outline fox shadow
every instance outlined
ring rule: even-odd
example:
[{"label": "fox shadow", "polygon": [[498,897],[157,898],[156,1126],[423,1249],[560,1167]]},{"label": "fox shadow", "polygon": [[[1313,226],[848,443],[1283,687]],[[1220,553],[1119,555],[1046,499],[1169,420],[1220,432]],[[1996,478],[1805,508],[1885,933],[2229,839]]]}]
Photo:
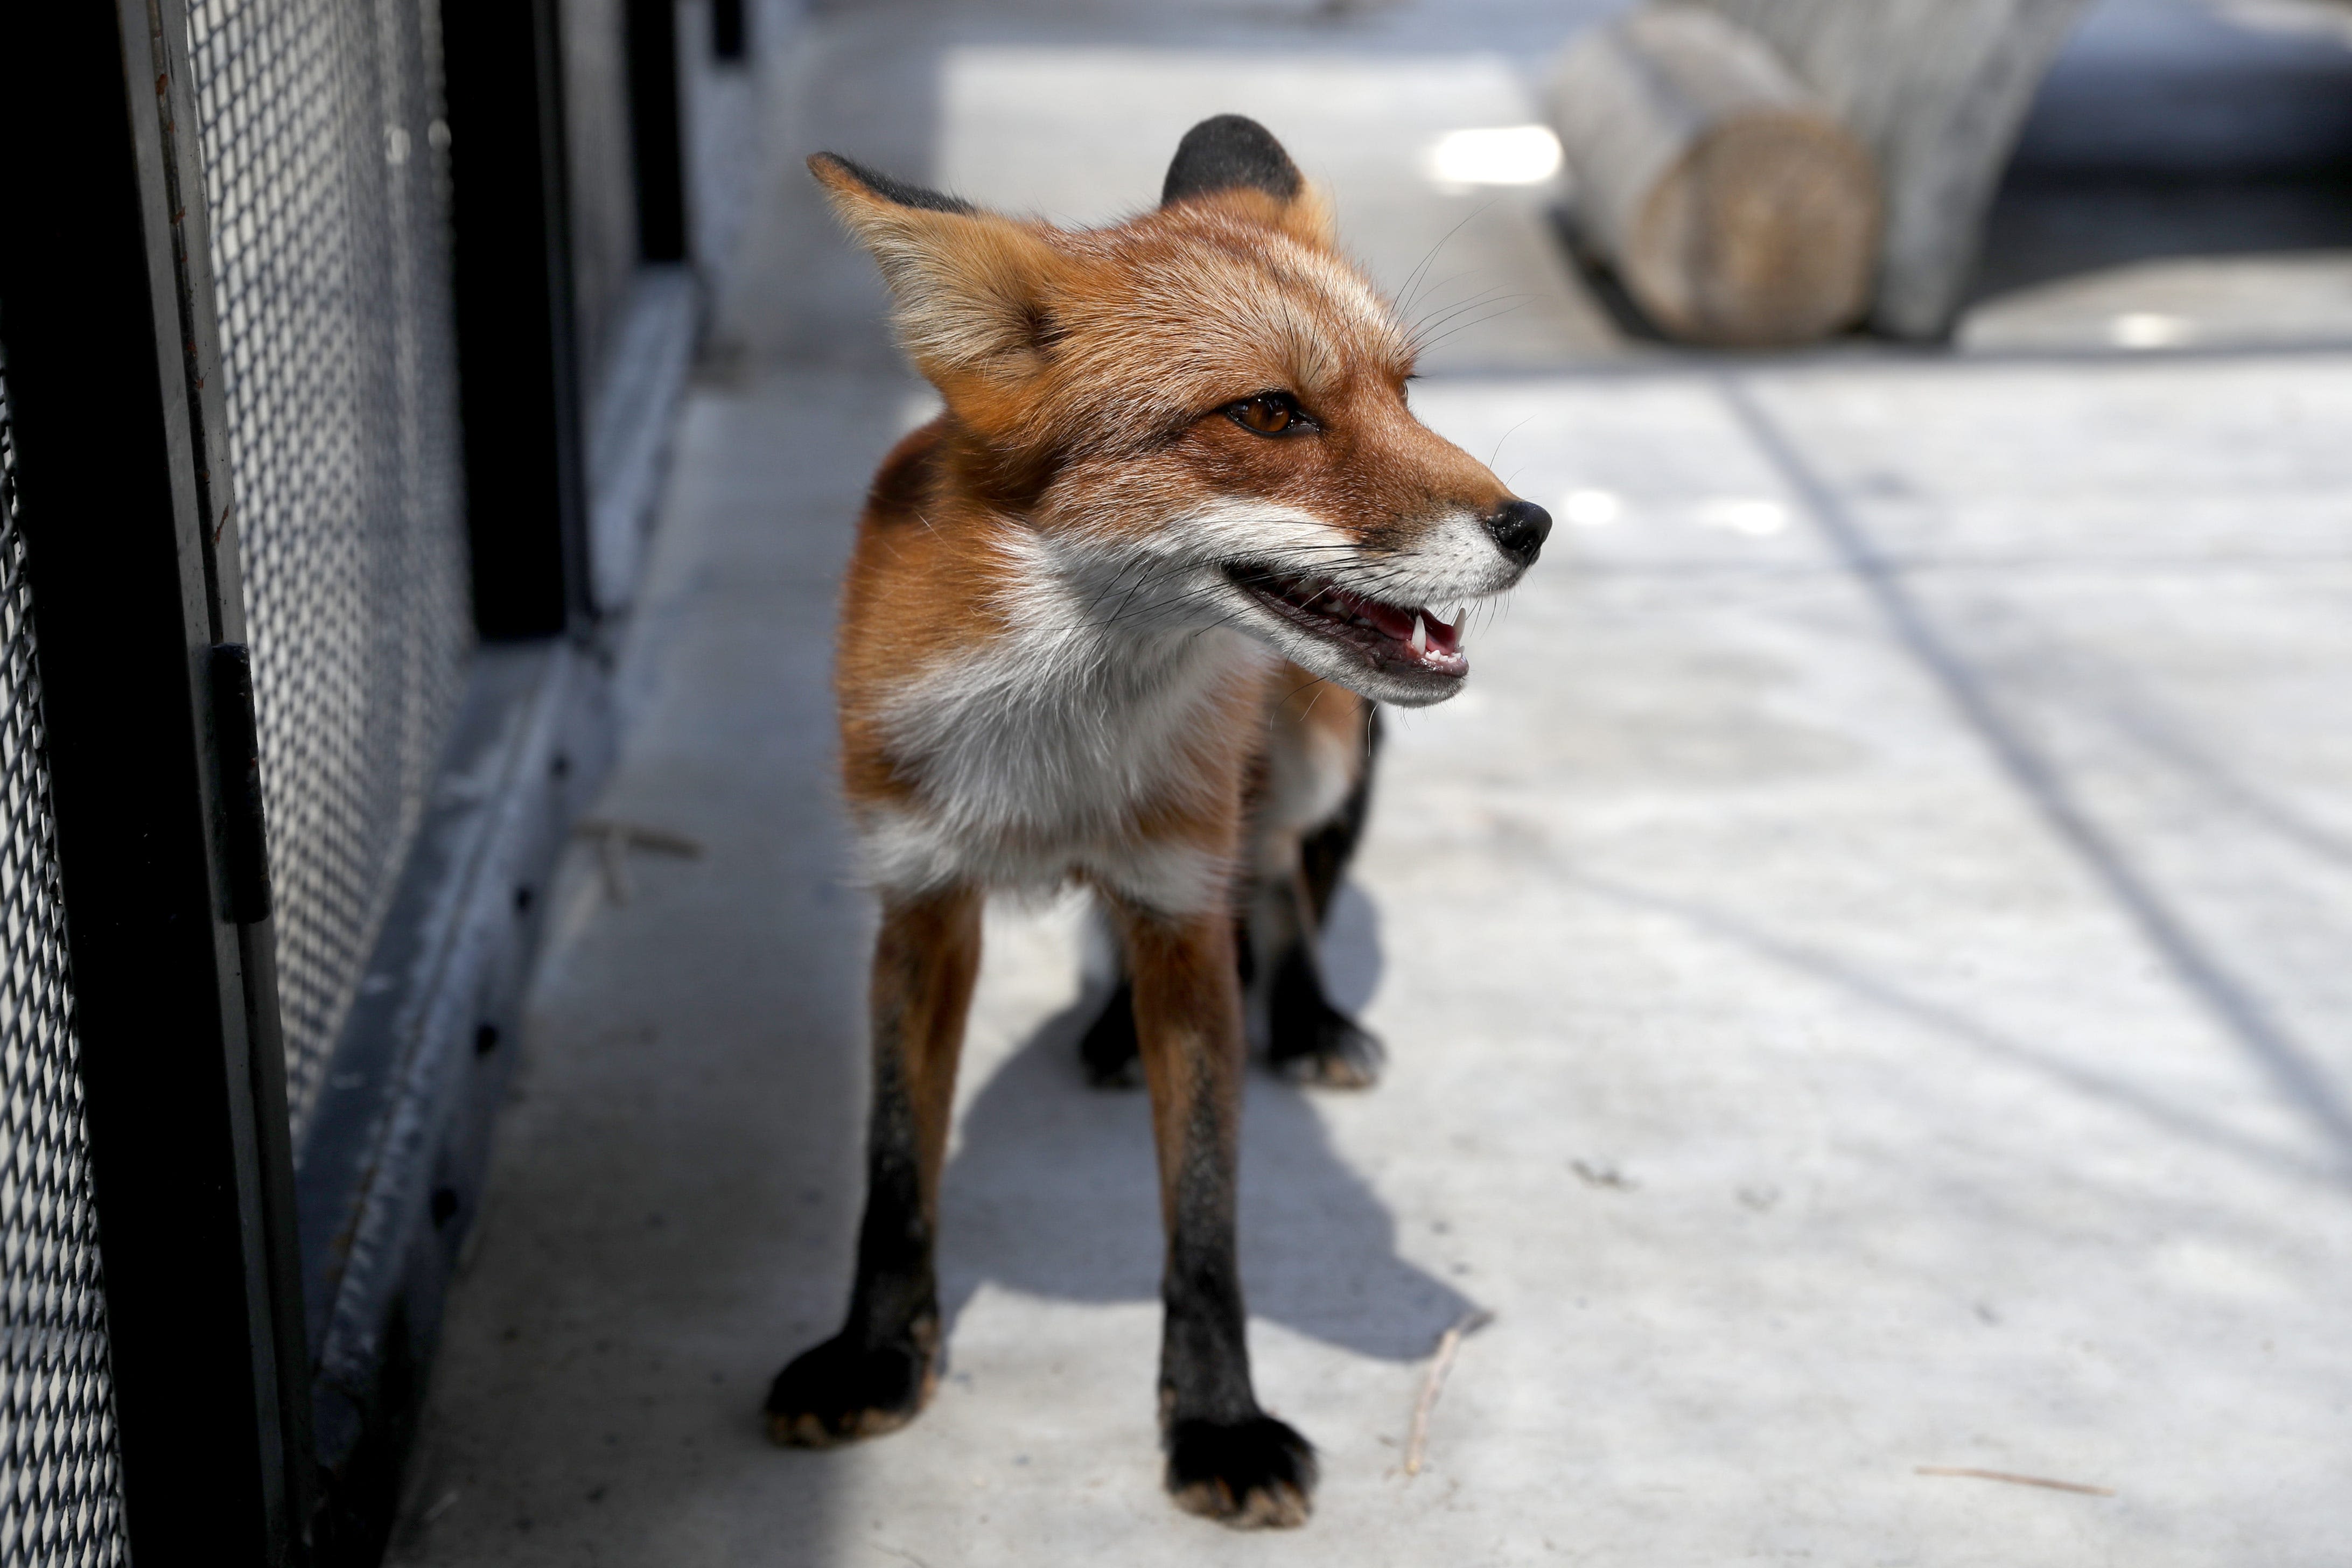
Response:
[{"label": "fox shadow", "polygon": [[[1143,1092],[1088,1089],[1078,1068],[1077,1040],[1104,1004],[1107,986],[1096,984],[1035,1030],[967,1106],[942,1183],[940,1268],[945,1339],[951,1348],[955,1323],[983,1281],[1035,1296],[1088,1302],[1157,1301],[1163,1239],[1148,1101]],[[1248,1074],[1242,1130],[1239,1243],[1245,1299],[1253,1315],[1360,1354],[1394,1362],[1420,1359],[1470,1304],[1449,1285],[1398,1255],[1396,1219],[1334,1148],[1314,1095],[1253,1066]],[[1352,1010],[1367,997],[1378,969],[1370,905],[1350,889],[1335,912],[1328,969],[1334,998]]]}]

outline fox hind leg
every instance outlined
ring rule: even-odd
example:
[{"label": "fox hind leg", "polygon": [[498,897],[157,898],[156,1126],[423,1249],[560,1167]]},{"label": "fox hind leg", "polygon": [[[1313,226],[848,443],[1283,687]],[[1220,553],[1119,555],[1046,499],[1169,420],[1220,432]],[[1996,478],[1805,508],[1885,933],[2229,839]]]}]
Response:
[{"label": "fox hind leg", "polygon": [[1143,1079],[1134,1014],[1134,987],[1122,970],[1119,979],[1099,1013],[1079,1039],[1079,1055],[1089,1086],[1099,1089],[1131,1089],[1143,1086]]},{"label": "fox hind leg", "polygon": [[1296,870],[1263,873],[1252,913],[1262,928],[1255,945],[1265,956],[1268,1061],[1278,1072],[1296,1080],[1339,1088],[1365,1088],[1376,1081],[1386,1055],[1380,1040],[1331,1002],[1326,990],[1318,945],[1339,886],[1360,840],[1369,814],[1372,771],[1381,736],[1378,708],[1363,705],[1363,754],[1350,788],[1337,814],[1299,837],[1295,856],[1261,857],[1288,861]]},{"label": "fox hind leg", "polygon": [[[1264,1010],[1268,1064],[1292,1080],[1339,1088],[1366,1088],[1376,1081],[1386,1058],[1381,1041],[1328,999],[1317,945],[1339,885],[1357,850],[1369,816],[1372,775],[1382,732],[1378,706],[1340,695],[1325,715],[1355,714],[1345,761],[1353,771],[1339,806],[1326,819],[1300,832],[1268,820],[1269,802],[1258,800],[1249,897],[1235,931],[1236,964],[1242,987]],[[1100,1089],[1131,1089],[1142,1084],[1131,979],[1121,962],[1116,985],[1079,1040],[1078,1055],[1088,1083]],[[1291,767],[1310,767],[1297,726],[1276,721],[1274,744],[1292,751]]]},{"label": "fox hind leg", "polygon": [[1354,777],[1338,811],[1301,838],[1299,861],[1313,921],[1318,931],[1327,921],[1339,887],[1359,847],[1369,819],[1374,770],[1382,739],[1381,713],[1377,704],[1362,704],[1362,752]]},{"label": "fox hind leg", "polygon": [[1280,1074],[1297,1081],[1336,1088],[1366,1088],[1376,1081],[1386,1055],[1380,1040],[1331,1002],[1325,988],[1317,945],[1319,925],[1314,919],[1304,873],[1278,880],[1258,901],[1264,924],[1271,929],[1273,953],[1265,997],[1268,1062]]}]

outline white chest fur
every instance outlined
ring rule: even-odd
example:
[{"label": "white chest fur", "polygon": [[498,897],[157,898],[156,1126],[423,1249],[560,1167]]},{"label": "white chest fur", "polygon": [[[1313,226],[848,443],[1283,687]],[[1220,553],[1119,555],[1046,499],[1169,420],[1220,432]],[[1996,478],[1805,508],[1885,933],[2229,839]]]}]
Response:
[{"label": "white chest fur", "polygon": [[880,887],[912,889],[967,879],[990,888],[1044,890],[1087,874],[1150,906],[1175,913],[1214,907],[1224,899],[1230,867],[1185,845],[1154,841],[1140,827],[1150,816],[1231,785],[1219,731],[1239,689],[1255,689],[1273,657],[1252,639],[1227,628],[1106,615],[1099,593],[1056,578],[1032,579],[1007,606],[1008,631],[974,649],[959,651],[910,676],[883,704],[883,725],[895,765],[917,783],[920,805],[869,812],[860,824],[869,874]]}]

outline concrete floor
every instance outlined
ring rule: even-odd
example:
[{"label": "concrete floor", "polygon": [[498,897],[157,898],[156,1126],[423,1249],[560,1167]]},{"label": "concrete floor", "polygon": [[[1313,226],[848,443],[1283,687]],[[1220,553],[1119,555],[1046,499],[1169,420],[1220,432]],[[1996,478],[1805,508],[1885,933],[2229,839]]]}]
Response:
[{"label": "concrete floor", "polygon": [[[2308,1564],[2341,1563],[2352,1460],[2352,353],[1937,357],[1843,351],[1791,362],[1696,360],[1621,344],[1541,247],[1539,193],[1416,191],[1392,169],[1412,137],[1373,135],[1398,83],[1415,134],[1519,118],[1489,59],[1399,73],[1443,28],[1426,6],[1323,24],[1240,2],[1083,28],[1055,10],[870,6],[813,23],[770,133],[774,166],[680,438],[673,486],[624,661],[628,745],[600,813],[695,837],[701,858],[635,858],[622,903],[585,856],[568,868],[486,1215],[454,1302],[394,1560],[415,1564],[1489,1563]],[[909,1431],[832,1455],[769,1447],[756,1414],[767,1377],[838,1319],[857,1204],[867,901],[851,881],[833,791],[826,676],[834,587],[866,475],[923,397],[889,363],[864,262],[832,237],[785,156],[824,144],[988,196],[1084,216],[1148,198],[1173,131],[1203,111],[1286,100],[1375,268],[1406,269],[1466,205],[1483,212],[1446,249],[1463,289],[1529,295],[1531,308],[1443,356],[1415,405],[1564,519],[1542,566],[1474,641],[1472,689],[1393,724],[1371,836],[1329,943],[1338,985],[1391,1045],[1389,1079],[1362,1096],[1253,1082],[1246,1113],[1242,1239],[1261,1394],[1322,1446],[1327,1481],[1305,1531],[1244,1537],[1177,1513],[1158,1492],[1152,1405],[1158,1239],[1143,1101],[1082,1088],[1071,1047],[1084,1003],[1078,910],[994,910],[944,1205],[950,1375]],[[1400,1458],[1435,1336],[1475,1305],[1496,1320],[1462,1347],[1415,1478]],[[1509,61],[1536,10],[1494,9],[1489,55]],[[2108,1489],[2110,1497],[1920,1470],[1990,1469]],[[1236,63],[1248,39],[1328,64]]]}]

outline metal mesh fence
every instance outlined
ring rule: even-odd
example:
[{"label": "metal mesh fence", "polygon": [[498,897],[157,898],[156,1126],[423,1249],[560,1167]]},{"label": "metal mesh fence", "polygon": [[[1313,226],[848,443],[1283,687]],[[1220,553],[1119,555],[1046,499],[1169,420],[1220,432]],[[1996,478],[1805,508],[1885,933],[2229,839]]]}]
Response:
[{"label": "metal mesh fence", "polygon": [[230,423],[229,443],[255,672],[277,916],[278,973],[292,1112],[298,1134],[321,1089],[327,1058],[357,990],[457,699],[471,634],[467,598],[437,5],[421,0],[191,0],[189,31]]},{"label": "metal mesh fence", "polygon": [[0,363],[0,1565],[103,1565],[125,1561],[118,1466],[99,1262],[44,745],[37,653],[16,511],[14,447],[4,363]]}]

